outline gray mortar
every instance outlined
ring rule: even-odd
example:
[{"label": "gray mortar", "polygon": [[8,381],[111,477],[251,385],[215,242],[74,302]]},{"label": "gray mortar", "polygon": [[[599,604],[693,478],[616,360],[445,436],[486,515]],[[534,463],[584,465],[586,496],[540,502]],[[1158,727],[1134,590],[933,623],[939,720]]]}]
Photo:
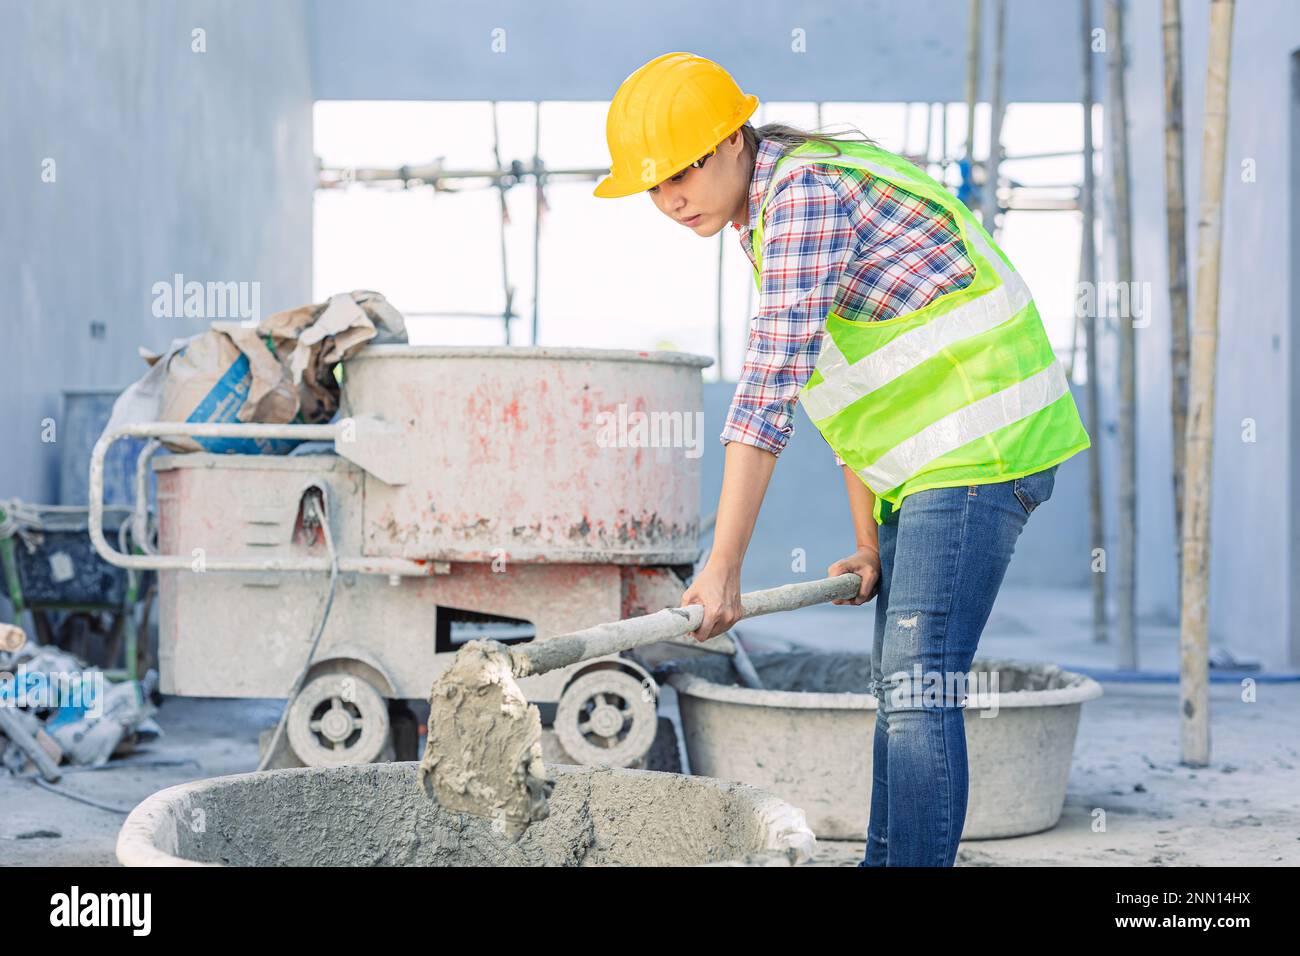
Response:
[{"label": "gray mortar", "polygon": [[[877,703],[871,692],[871,658],[869,654],[806,650],[753,653],[749,654],[765,689],[744,688],[728,657],[696,657],[666,661],[656,669],[656,677],[670,678],[677,689],[710,699],[770,707],[789,707],[809,709],[876,709]],[[998,708],[1079,703],[1099,696],[1100,686],[1092,679],[1045,662],[976,657],[969,672],[973,687],[986,687],[979,675],[997,674]],[[968,700],[969,709],[977,709],[978,702],[973,694]]]},{"label": "gray mortar", "polygon": [[[803,809],[817,836],[828,839],[864,839],[869,814],[877,698],[870,693],[870,654],[811,651],[751,653],[764,689],[744,688],[727,658],[685,658],[663,663],[654,671],[675,689],[691,771],[721,779],[744,782],[780,796]],[[1102,695],[1102,687],[1092,679],[1043,662],[977,658],[970,669],[964,718],[970,774],[970,788],[963,840],[1016,836],[1054,827],[1062,811],[1082,703]]]},{"label": "gray mortar", "polygon": [[532,825],[516,843],[491,821],[441,808],[421,793],[415,761],[398,763],[286,769],[213,778],[159,791],[135,808],[120,832],[116,856],[124,865],[341,866],[545,866],[738,864],[781,865],[811,860],[816,844],[801,812],[769,794],[747,786],[662,772],[556,765],[547,767],[555,782],[548,818]]},{"label": "gray mortar", "polygon": [[450,668],[434,681],[430,694],[426,751],[419,768],[418,781],[429,797],[448,810],[469,812],[497,821],[512,838],[521,835],[532,822],[546,818],[549,787],[543,762],[540,715],[514,681],[508,648],[494,641],[468,641],[457,653]]}]

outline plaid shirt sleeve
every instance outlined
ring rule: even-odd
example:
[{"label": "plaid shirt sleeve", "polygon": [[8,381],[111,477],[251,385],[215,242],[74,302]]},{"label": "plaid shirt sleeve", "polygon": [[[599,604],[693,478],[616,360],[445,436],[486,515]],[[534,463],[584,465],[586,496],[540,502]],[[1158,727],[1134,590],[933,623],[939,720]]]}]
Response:
[{"label": "plaid shirt sleeve", "polygon": [[762,268],[759,310],[751,321],[747,354],[720,440],[724,444],[733,441],[754,445],[779,456],[793,432],[793,408],[816,363],[827,312],[831,310],[842,275],[854,252],[855,231],[839,194],[824,177],[808,167],[799,167],[778,183],[768,202],[762,249]]}]

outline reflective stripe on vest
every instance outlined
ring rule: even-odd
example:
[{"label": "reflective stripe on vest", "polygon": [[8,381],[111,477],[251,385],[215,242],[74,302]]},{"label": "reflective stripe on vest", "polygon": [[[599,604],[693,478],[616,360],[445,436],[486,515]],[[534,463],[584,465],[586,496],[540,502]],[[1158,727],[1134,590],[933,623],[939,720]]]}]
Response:
[{"label": "reflective stripe on vest", "polygon": [[760,292],[763,221],[767,203],[781,174],[793,166],[824,164],[861,168],[944,208],[958,225],[965,250],[976,267],[976,278],[966,287],[943,294],[921,309],[878,322],[854,322],[829,312],[814,373],[799,395],[807,413],[834,450],[876,494],[876,519],[880,522],[885,500],[895,507],[909,494],[927,488],[1008,480],[1051,466],[1090,446],[1063,370],[1050,345],[1028,287],[966,207],[942,185],[905,160],[870,144],[840,143],[841,156],[806,155],[817,143],[797,148],[778,161],[751,237]]}]

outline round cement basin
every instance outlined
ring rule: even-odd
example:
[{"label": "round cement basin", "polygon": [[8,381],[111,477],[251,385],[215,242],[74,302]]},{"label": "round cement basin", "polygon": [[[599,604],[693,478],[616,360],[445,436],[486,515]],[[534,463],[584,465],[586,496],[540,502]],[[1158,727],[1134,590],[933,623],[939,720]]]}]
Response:
[{"label": "round cement basin", "polygon": [[441,809],[418,788],[415,762],[274,770],[218,777],[170,787],[149,797],[132,811],[119,834],[116,858],[126,866],[238,865],[261,866],[491,866],[700,865],[704,864],[785,865],[810,860],[816,844],[801,812],[771,795],[747,786],[671,773],[549,764],[546,771],[555,781],[548,818],[529,827],[517,844],[495,830],[491,821]]},{"label": "round cement basin", "polygon": [[[674,660],[659,669],[677,692],[686,747],[692,773],[758,786],[803,809],[814,832],[822,839],[865,839],[869,813],[877,700],[870,692],[870,655],[803,651],[750,654],[766,690],[741,687],[727,658],[713,656]],[[1054,827],[1061,814],[1082,702],[1101,696],[1102,687],[1090,678],[1045,663],[977,658],[971,667],[965,718],[970,787],[963,839],[1008,838]]]}]

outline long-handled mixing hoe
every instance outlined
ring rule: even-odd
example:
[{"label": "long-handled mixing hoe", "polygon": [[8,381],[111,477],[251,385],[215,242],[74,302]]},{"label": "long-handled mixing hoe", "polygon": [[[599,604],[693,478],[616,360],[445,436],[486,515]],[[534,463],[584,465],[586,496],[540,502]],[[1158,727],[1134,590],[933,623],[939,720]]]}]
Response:
[{"label": "long-handled mixing hoe", "polygon": [[[530,824],[548,817],[547,798],[555,784],[546,778],[542,758],[540,713],[529,703],[515,680],[587,660],[686,635],[701,626],[704,608],[691,604],[513,647],[494,641],[469,641],[459,650],[450,668],[436,679],[431,689],[426,750],[417,777],[426,794],[448,810],[466,812],[497,822],[511,839],[519,839]],[[856,596],[862,581],[857,574],[847,573],[835,577],[752,592],[741,596],[742,619]]]}]

